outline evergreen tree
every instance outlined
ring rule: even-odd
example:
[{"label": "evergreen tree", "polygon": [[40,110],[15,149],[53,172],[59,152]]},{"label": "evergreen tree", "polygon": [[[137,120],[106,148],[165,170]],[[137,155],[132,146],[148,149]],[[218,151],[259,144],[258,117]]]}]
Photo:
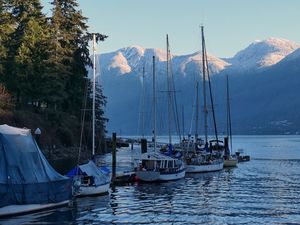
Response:
[{"label": "evergreen tree", "polygon": [[42,7],[39,0],[30,0],[26,1],[20,0],[11,0],[11,4],[12,16],[14,17],[16,29],[10,36],[10,40],[7,70],[6,74],[8,77],[6,85],[17,97],[17,101],[21,106],[30,103],[39,105],[44,97],[44,89],[41,88],[44,81],[44,72],[47,67],[46,63],[47,61],[47,42],[49,38],[49,29],[46,18],[42,13]]},{"label": "evergreen tree", "polygon": [[0,0],[0,82],[5,82],[5,65],[7,64],[8,52],[8,44],[10,40],[9,38],[11,34],[14,30],[14,21],[12,17],[10,10],[9,12],[9,7],[8,0]]},{"label": "evergreen tree", "polygon": [[102,86],[98,83],[100,82],[96,82],[96,86],[95,103],[95,117],[96,130],[100,133],[98,133],[100,137],[104,137],[106,132],[106,124],[108,121],[104,114],[104,109],[107,103],[107,98],[103,95]]},{"label": "evergreen tree", "polygon": [[58,48],[56,54],[61,57],[60,59],[65,67],[61,74],[65,79],[66,84],[65,88],[66,96],[63,103],[64,111],[70,112],[79,116],[80,112],[80,107],[87,77],[87,73],[86,66],[90,64],[88,45],[88,41],[84,37],[87,31],[86,19],[77,8],[79,4],[74,0],[55,0],[51,3],[54,5],[52,20],[52,27],[56,35],[57,44]]}]

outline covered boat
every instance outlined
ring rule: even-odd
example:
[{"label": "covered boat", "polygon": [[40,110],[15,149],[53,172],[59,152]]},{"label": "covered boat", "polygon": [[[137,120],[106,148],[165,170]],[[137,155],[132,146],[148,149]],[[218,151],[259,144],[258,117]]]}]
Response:
[{"label": "covered boat", "polygon": [[68,204],[69,200],[71,197],[71,180],[66,177],[59,174],[53,169],[44,156],[33,138],[29,129],[22,129],[13,127],[6,125],[0,125],[0,217],[5,216],[10,216],[45,209]]},{"label": "covered boat", "polygon": [[93,161],[89,161],[88,163],[76,166],[67,174],[67,176],[73,178],[74,183],[73,187],[73,191],[75,196],[79,196],[98,195],[108,193],[110,185],[110,181],[111,179],[109,171],[105,171],[102,169],[98,168],[94,162]]}]

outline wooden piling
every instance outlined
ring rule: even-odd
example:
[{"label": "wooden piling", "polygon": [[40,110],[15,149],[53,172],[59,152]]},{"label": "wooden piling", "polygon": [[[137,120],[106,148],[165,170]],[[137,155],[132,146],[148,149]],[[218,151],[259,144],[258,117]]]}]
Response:
[{"label": "wooden piling", "polygon": [[116,133],[112,133],[112,184],[115,180],[116,176]]}]

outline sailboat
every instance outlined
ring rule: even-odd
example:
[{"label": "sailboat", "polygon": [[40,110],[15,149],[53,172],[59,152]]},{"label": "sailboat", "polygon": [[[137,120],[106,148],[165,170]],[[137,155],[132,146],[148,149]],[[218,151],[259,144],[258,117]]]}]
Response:
[{"label": "sailboat", "polygon": [[156,99],[155,64],[155,56],[153,56],[153,119],[153,130],[154,138],[153,136],[154,144],[153,149],[148,149],[147,152],[142,154],[140,158],[140,163],[137,169],[136,174],[139,180],[147,182],[162,181],[168,181],[182,179],[185,175],[185,167],[182,160],[171,157],[163,154],[157,151],[156,124]]},{"label": "sailboat", "polygon": [[[232,138],[231,119],[231,113],[230,106],[229,91],[228,74],[226,77],[226,86],[227,104],[227,137],[225,137],[224,142],[225,149],[224,160],[224,167],[233,167],[237,165],[238,161],[237,157],[236,156],[231,154],[232,146]],[[231,147],[229,149],[229,139]]]},{"label": "sailboat", "polygon": [[72,196],[72,190],[71,186],[72,181],[68,178],[57,173],[51,166],[46,159],[33,138],[29,129],[12,127],[5,124],[0,126],[0,211],[0,217],[11,216],[43,210],[60,206],[67,205]]},{"label": "sailboat", "polygon": [[[204,29],[201,25],[202,47],[202,63],[203,85],[203,92],[204,114],[204,122],[205,136],[205,140],[203,140],[198,138],[198,110],[199,106],[198,93],[198,81],[196,84],[197,96],[196,100],[197,104],[196,111],[196,125],[195,142],[192,144],[190,139],[188,140],[187,147],[185,150],[184,156],[186,165],[186,173],[192,173],[209,172],[222,170],[224,162],[223,157],[224,145],[223,147],[222,142],[218,138],[214,109],[210,79],[209,73],[207,56],[204,35]],[[212,110],[214,125],[215,136],[215,140],[208,141],[208,123],[207,125],[208,118],[208,114],[206,92],[206,74],[208,80]]]},{"label": "sailboat", "polygon": [[[98,168],[94,161],[90,159],[90,161],[84,164],[76,166],[66,175],[73,178],[73,194],[76,196],[82,196],[99,195],[108,193],[111,181],[110,175],[104,171]],[[95,49],[96,43],[96,34],[93,34],[93,102],[92,111],[93,115],[92,116],[92,159],[95,155],[95,103],[96,81],[96,47]],[[83,128],[83,123],[82,126]],[[81,150],[81,145],[80,148]]]}]

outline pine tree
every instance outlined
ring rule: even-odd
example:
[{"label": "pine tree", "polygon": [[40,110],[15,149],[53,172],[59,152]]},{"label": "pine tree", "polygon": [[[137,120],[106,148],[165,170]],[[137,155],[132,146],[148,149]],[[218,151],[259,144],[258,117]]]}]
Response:
[{"label": "pine tree", "polygon": [[81,11],[77,10],[78,5],[75,0],[55,0],[51,3],[54,5],[52,20],[52,27],[56,35],[57,45],[56,54],[57,54],[65,67],[61,74],[65,79],[66,84],[65,88],[66,96],[63,103],[63,110],[70,112],[79,116],[82,97],[84,94],[84,89],[87,77],[87,73],[86,66],[90,64],[88,45],[88,43],[84,38],[87,31],[86,18],[81,13]]},{"label": "pine tree", "polygon": [[0,0],[0,82],[5,82],[6,77],[5,76],[5,65],[7,64],[8,56],[8,44],[10,40],[9,38],[11,34],[14,30],[14,20],[13,20],[11,12],[9,11],[9,7],[8,0]]},{"label": "pine tree", "polygon": [[44,89],[41,88],[44,81],[44,72],[46,67],[47,57],[46,53],[47,51],[47,41],[49,38],[49,27],[46,18],[42,13],[42,7],[39,0],[30,0],[26,1],[18,0],[12,0],[11,5],[12,15],[15,21],[16,30],[10,35],[10,40],[7,70],[6,74],[9,78],[7,80],[7,86],[17,97],[18,105],[25,105],[29,103],[40,105],[40,104],[44,97]]}]

